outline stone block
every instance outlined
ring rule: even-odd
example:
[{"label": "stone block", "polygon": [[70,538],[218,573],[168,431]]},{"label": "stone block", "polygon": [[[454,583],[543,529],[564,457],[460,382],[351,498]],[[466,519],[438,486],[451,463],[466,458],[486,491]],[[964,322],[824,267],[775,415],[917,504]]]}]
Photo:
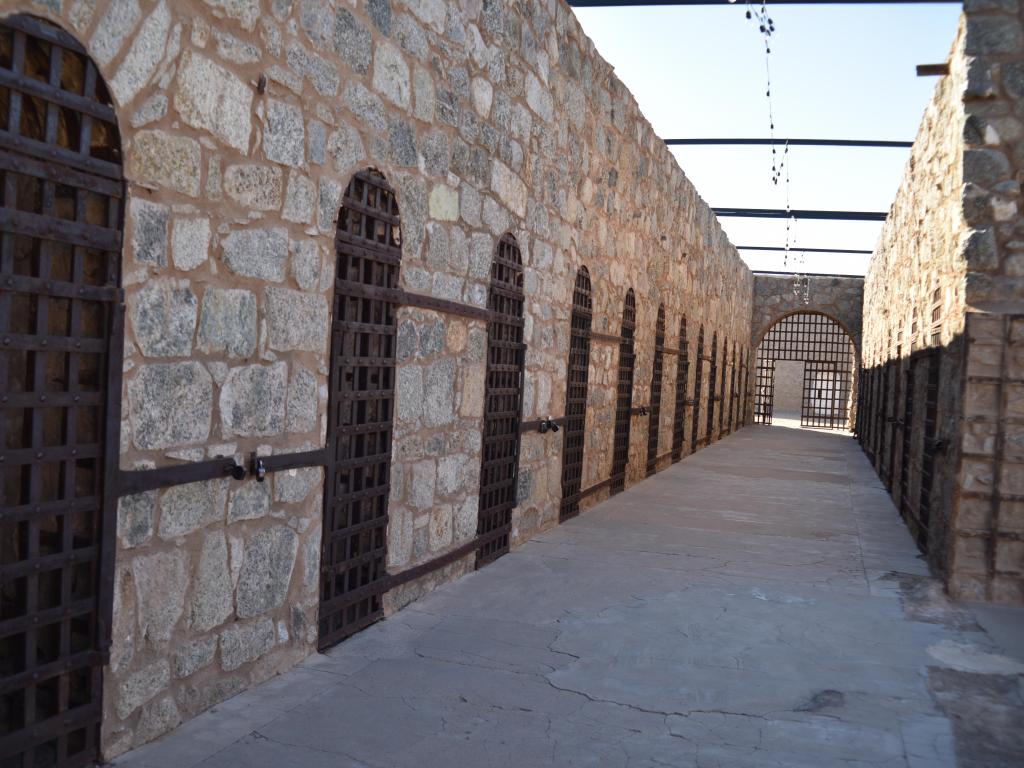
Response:
[{"label": "stone block", "polygon": [[89,48],[92,58],[102,67],[106,67],[116,57],[124,43],[126,38],[133,30],[142,16],[137,0],[115,0],[108,7],[96,29]]},{"label": "stone block", "polygon": [[316,240],[310,239],[291,242],[291,253],[290,270],[293,277],[300,288],[305,291],[312,291],[318,286],[322,274],[323,268],[319,247]]},{"label": "stone block", "polygon": [[135,341],[142,354],[148,357],[183,357],[191,354],[193,336],[195,331],[198,302],[187,280],[161,279],[147,282],[141,289],[129,295],[128,301],[130,318]]},{"label": "stone block", "polygon": [[205,537],[196,570],[189,616],[189,626],[193,631],[200,632],[214,628],[231,616],[233,609],[233,585],[228,563],[228,549],[223,531],[213,531]]},{"label": "stone block", "polygon": [[280,167],[255,164],[230,165],[224,173],[223,188],[230,197],[247,208],[266,211],[275,211],[281,209],[282,201],[283,171]]},{"label": "stone block", "polygon": [[139,746],[159,737],[171,731],[181,723],[182,719],[174,700],[170,695],[144,705],[134,735],[134,745]]},{"label": "stone block", "polygon": [[153,536],[158,491],[150,491],[142,493],[124,496],[118,500],[117,531],[121,546],[128,549],[139,546],[149,540]]},{"label": "stone block", "polygon": [[[298,548],[298,536],[290,529],[282,525],[262,530],[251,536],[247,542],[237,587],[237,613],[240,618],[251,618],[279,607],[283,604],[289,588]],[[221,655],[226,669],[232,669],[228,665]]]},{"label": "stone block", "polygon": [[217,646],[217,640],[216,636],[212,636],[188,642],[181,646],[174,655],[174,670],[176,677],[181,678],[188,677],[212,662]]},{"label": "stone block", "polygon": [[449,357],[437,361],[428,366],[426,370],[426,383],[424,391],[423,414],[424,424],[430,427],[437,427],[451,424],[454,419],[455,361]]},{"label": "stone block", "polygon": [[203,296],[202,308],[199,325],[198,346],[204,352],[225,353],[230,358],[248,358],[255,352],[257,336],[257,312],[255,295],[251,291],[240,289],[223,289],[208,286]]},{"label": "stone block", "polygon": [[428,459],[413,464],[409,494],[409,504],[416,509],[427,510],[433,507],[435,495],[436,469],[434,460]]},{"label": "stone block", "polygon": [[221,391],[220,406],[223,437],[228,438],[235,435],[244,436],[256,436],[277,435],[283,433],[285,420],[285,403],[287,380],[287,366],[284,362],[267,366],[259,365],[248,365],[231,369]]},{"label": "stone block", "polygon": [[251,661],[255,660],[271,649],[275,643],[274,622],[266,617],[253,622],[234,624],[225,629],[220,635],[221,666],[226,671],[232,671]]},{"label": "stone block", "polygon": [[192,127],[207,131],[244,154],[248,154],[253,93],[250,87],[227,69],[192,51],[186,51],[182,57],[174,100],[175,106],[184,122]]},{"label": "stone block", "polygon": [[166,2],[161,0],[136,33],[131,46],[113,78],[109,82],[110,88],[119,104],[126,106],[132,101],[152,77],[164,56],[171,27],[171,14]]},{"label": "stone block", "polygon": [[995,569],[1002,574],[1017,575],[1024,575],[1024,542],[1001,537],[996,539],[995,548]]},{"label": "stone block", "polygon": [[189,580],[188,566],[190,557],[183,549],[138,556],[131,561],[131,570],[136,592],[140,637],[156,643],[161,643],[169,640],[176,624],[184,612],[184,599]]},{"label": "stone block", "polygon": [[409,109],[411,92],[410,71],[400,49],[388,40],[380,40],[377,44],[374,52],[373,75],[372,82],[374,90],[396,106],[404,110]]},{"label": "stone block", "polygon": [[160,516],[159,533],[162,538],[174,538],[188,534],[210,524],[223,522],[227,497],[227,479],[191,483],[172,487],[164,491],[159,501]]},{"label": "stone block", "polygon": [[238,490],[232,493],[228,514],[228,522],[232,523],[241,520],[260,519],[269,515],[271,502],[268,483],[262,483],[250,481],[241,485]]},{"label": "stone block", "polygon": [[318,395],[318,383],[315,374],[300,365],[295,365],[289,383],[287,402],[287,419],[286,428],[289,433],[306,433],[314,431],[317,425]]},{"label": "stone block", "polygon": [[203,366],[196,362],[142,365],[128,382],[129,418],[132,429],[132,441],[138,449],[153,450],[204,442],[208,438],[212,411],[212,379]]},{"label": "stone block", "polygon": [[260,5],[259,0],[203,0],[207,5],[226,16],[239,22],[244,29],[252,31],[260,17]]},{"label": "stone block", "polygon": [[232,231],[223,242],[224,262],[233,273],[274,282],[284,281],[289,243],[287,230],[283,228],[269,228],[267,229],[245,229]]},{"label": "stone block", "polygon": [[345,174],[351,174],[365,157],[364,146],[357,130],[351,126],[343,125],[329,135],[327,146],[327,153],[331,157],[335,171]]},{"label": "stone block", "polygon": [[135,261],[163,267],[167,265],[167,250],[169,211],[166,206],[156,204],[133,197],[129,208],[132,227],[132,249]]},{"label": "stone block", "polygon": [[313,489],[323,485],[323,473],[320,467],[309,467],[274,473],[274,500],[278,502],[293,503],[305,500]]},{"label": "stone block", "polygon": [[300,107],[270,98],[267,105],[263,142],[264,153],[268,160],[290,166],[302,166],[305,159],[305,128],[303,114]]},{"label": "stone block", "polygon": [[327,302],[324,296],[317,294],[310,294],[283,288],[267,287],[265,294],[265,309],[269,334],[269,347],[280,351],[295,350],[322,352],[326,351],[328,330],[330,325]]},{"label": "stone block", "polygon": [[119,686],[116,707],[118,717],[125,719],[141,706],[168,687],[170,680],[170,665],[166,659],[161,659],[137,671],[125,679]]},{"label": "stone block", "polygon": [[173,224],[171,241],[173,259],[175,267],[184,271],[190,271],[200,266],[208,260],[209,246],[211,235],[210,220],[206,218],[177,218]]},{"label": "stone block", "polygon": [[303,224],[307,224],[312,221],[316,196],[316,188],[314,183],[306,176],[294,170],[289,173],[282,216],[287,221]]},{"label": "stone block", "polygon": [[429,213],[432,219],[440,221],[456,221],[459,217],[459,192],[446,184],[438,184],[431,191],[429,202]]}]

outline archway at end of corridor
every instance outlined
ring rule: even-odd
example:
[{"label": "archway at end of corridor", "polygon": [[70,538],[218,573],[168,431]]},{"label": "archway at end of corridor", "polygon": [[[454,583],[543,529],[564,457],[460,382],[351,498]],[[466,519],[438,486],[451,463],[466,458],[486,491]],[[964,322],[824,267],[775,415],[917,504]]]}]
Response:
[{"label": "archway at end of corridor", "polygon": [[798,420],[801,427],[833,429],[849,429],[853,423],[857,366],[857,351],[851,335],[836,319],[819,312],[803,311],[787,315],[776,321],[765,334],[758,345],[754,407],[754,423],[771,425],[775,419]]}]

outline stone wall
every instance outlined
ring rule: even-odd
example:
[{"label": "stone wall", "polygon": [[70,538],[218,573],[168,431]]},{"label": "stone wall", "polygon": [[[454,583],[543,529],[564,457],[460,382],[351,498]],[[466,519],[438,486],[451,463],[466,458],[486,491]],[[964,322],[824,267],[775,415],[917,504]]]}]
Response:
[{"label": "stone wall", "polygon": [[[1020,186],[1024,157],[1024,4],[1016,0],[967,3],[949,61],[950,73],[939,80],[912,151],[911,158],[865,280],[864,364],[871,369],[895,360],[898,372],[906,371],[910,355],[932,347],[941,364],[937,402],[938,438],[949,447],[940,451],[935,467],[928,549],[929,563],[946,576],[950,592],[959,597],[1024,602],[1024,552],[1020,540],[1024,519],[1015,478],[1024,476],[1022,422],[1014,411],[1023,391],[1016,338],[1024,303],[1024,224],[1020,211]],[[876,461],[901,472],[900,461],[886,462],[899,432],[887,429]],[[914,441],[922,440],[919,424],[914,426]],[[890,401],[897,393],[894,383],[888,390]],[[912,488],[921,477],[911,476]],[[883,476],[892,471],[880,466]]]},{"label": "stone wall", "polygon": [[[292,452],[322,446],[325,440],[334,236],[341,194],[353,172],[375,166],[395,186],[402,217],[403,289],[484,308],[492,253],[501,234],[511,230],[522,248],[525,272],[527,355],[523,419],[562,415],[572,288],[577,268],[587,265],[594,284],[594,330],[617,335],[627,288],[637,296],[635,404],[649,402],[656,312],[665,302],[668,346],[676,346],[680,315],[689,318],[692,356],[699,324],[734,342],[748,339],[752,278],[712,215],[563,2],[318,0],[0,0],[0,13],[31,12],[55,22],[82,40],[110,85],[120,123],[128,189],[123,270],[127,309],[120,467],[131,471],[224,456]],[[125,497],[118,508],[113,646],[104,677],[104,753],[108,758],[153,738],[236,692],[292,665],[315,649],[323,478],[320,468],[277,473],[266,482],[218,480]],[[475,537],[486,330],[483,322],[407,307],[399,312],[397,397],[387,566],[394,574],[451,550]],[[560,496],[561,434],[523,436],[518,507],[513,516],[513,546],[556,521]],[[618,348],[595,341],[591,365],[584,487],[609,475]],[[387,595],[389,612],[473,566],[471,556]],[[633,418],[628,483],[644,477],[648,424]],[[674,398],[674,361],[667,357],[659,453],[670,448]]]}]

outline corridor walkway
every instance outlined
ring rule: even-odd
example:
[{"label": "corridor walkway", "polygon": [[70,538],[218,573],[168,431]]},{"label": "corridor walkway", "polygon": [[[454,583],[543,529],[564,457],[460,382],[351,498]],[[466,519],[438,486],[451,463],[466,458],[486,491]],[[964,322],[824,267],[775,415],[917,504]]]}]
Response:
[{"label": "corridor walkway", "polygon": [[1024,610],[956,607],[943,598],[854,440],[847,435],[774,427],[749,427],[524,546],[488,567],[440,590],[298,669],[224,703],[164,739],[115,761],[136,768],[321,768],[351,766],[382,768],[529,768],[534,766],[800,768],[839,766],[986,767],[1024,765],[1024,652]]}]

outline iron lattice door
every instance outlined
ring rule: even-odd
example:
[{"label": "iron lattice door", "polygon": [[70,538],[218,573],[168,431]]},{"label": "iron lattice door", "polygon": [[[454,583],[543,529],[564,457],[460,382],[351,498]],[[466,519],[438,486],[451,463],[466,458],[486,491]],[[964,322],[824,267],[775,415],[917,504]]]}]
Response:
[{"label": "iron lattice door", "polygon": [[382,617],[382,598],[386,581],[386,553],[394,404],[397,305],[391,292],[398,287],[401,252],[400,215],[393,190],[380,173],[370,170],[355,174],[345,191],[336,236],[337,267],[332,320],[330,394],[320,582],[319,647],[330,647]]},{"label": "iron lattice door", "polygon": [[738,393],[736,389],[737,369],[737,363],[736,346],[734,342],[730,371],[729,396],[728,421],[728,434],[736,429],[736,420],[735,415]]},{"label": "iron lattice door", "polygon": [[910,486],[910,467],[913,438],[914,412],[914,395],[918,358],[912,357],[905,366],[903,373],[903,413],[901,429],[901,452],[899,486],[899,500],[898,507],[905,521],[909,521],[911,513]]},{"label": "iron lattice door", "polygon": [[720,378],[720,391],[718,399],[719,404],[718,423],[719,438],[724,436],[727,387],[728,369],[728,343],[727,339],[723,342],[722,353],[722,374]]},{"label": "iron lattice door", "polygon": [[679,352],[677,359],[676,393],[673,432],[672,461],[677,462],[681,459],[685,442],[685,424],[689,367],[688,346],[686,328],[686,322],[685,317],[680,319],[679,346]]},{"label": "iron lattice door", "polygon": [[715,402],[716,398],[715,393],[717,383],[718,365],[717,332],[713,332],[707,397],[706,426],[705,444],[710,445],[713,439],[715,419]]},{"label": "iron lattice door", "polygon": [[488,353],[477,535],[486,538],[477,551],[477,567],[483,566],[508,552],[512,510],[516,506],[525,347],[523,340],[523,316],[524,304],[522,259],[515,237],[507,233],[500,239],[497,252],[492,262],[488,306],[492,315],[488,325]]},{"label": "iron lattice door", "polygon": [[582,266],[577,275],[574,291],[569,354],[567,370],[564,434],[563,439],[562,497],[560,511],[560,522],[578,516],[582,478],[585,438],[585,427],[588,391],[592,314],[592,298],[589,272]]},{"label": "iron lattice door", "polygon": [[659,434],[660,428],[660,415],[662,388],[664,348],[665,338],[665,311],[662,304],[659,308],[656,325],[656,334],[651,386],[651,398],[647,453],[647,476],[653,475],[656,470]]},{"label": "iron lattice door", "polygon": [[928,552],[931,501],[934,490],[935,472],[939,450],[938,423],[938,405],[941,357],[938,349],[932,348],[921,354],[927,364],[927,372],[924,385],[924,432],[921,451],[922,457],[921,461],[920,488],[917,509],[915,539],[922,552]]},{"label": "iron lattice door", "polygon": [[112,480],[117,464],[123,324],[119,283],[124,190],[119,133],[111,98],[92,60],[73,38],[49,23],[16,15],[0,23],[0,165],[3,201],[0,211],[0,615],[0,763],[7,768],[88,765],[98,758],[102,671],[109,645],[116,498]]},{"label": "iron lattice door", "polygon": [[696,352],[696,358],[693,405],[691,428],[691,454],[697,450],[701,399],[704,356],[704,329],[702,324],[699,330]]},{"label": "iron lattice door", "polygon": [[774,404],[774,390],[775,360],[759,360],[756,373],[757,378],[755,388],[754,419],[755,423],[771,425],[773,416]]},{"label": "iron lattice door", "polygon": [[610,480],[610,491],[613,495],[624,490],[630,440],[635,357],[634,348],[635,320],[636,314],[634,293],[631,288],[627,293],[624,305],[619,353],[618,377],[612,469]]}]

